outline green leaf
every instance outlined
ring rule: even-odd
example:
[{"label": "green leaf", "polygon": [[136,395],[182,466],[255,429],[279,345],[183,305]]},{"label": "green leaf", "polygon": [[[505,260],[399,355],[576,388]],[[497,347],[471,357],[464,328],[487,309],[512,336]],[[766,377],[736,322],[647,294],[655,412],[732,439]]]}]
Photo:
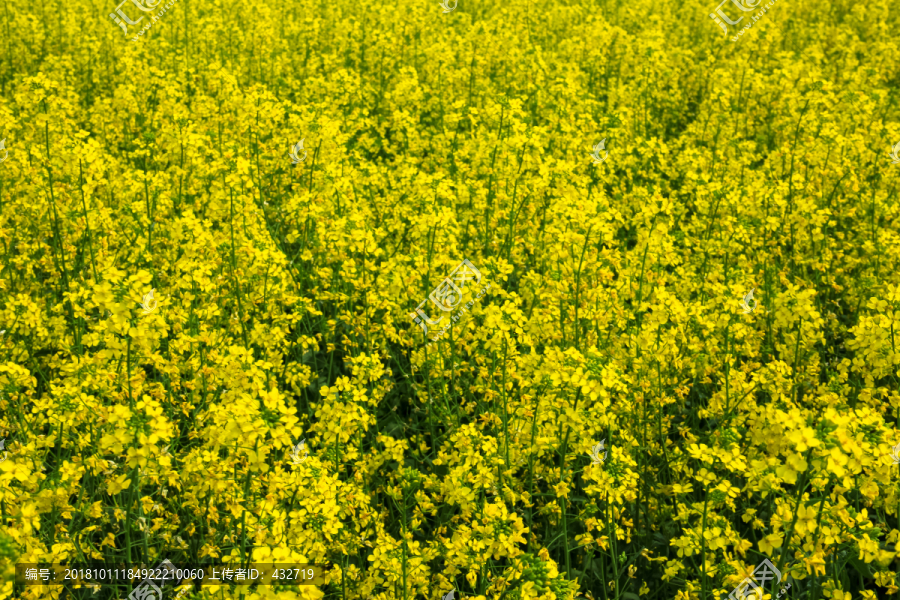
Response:
[{"label": "green leaf", "polygon": [[858,573],[865,578],[873,578],[874,576],[869,565],[858,559],[858,558],[854,556],[849,558],[848,563],[853,566]]}]

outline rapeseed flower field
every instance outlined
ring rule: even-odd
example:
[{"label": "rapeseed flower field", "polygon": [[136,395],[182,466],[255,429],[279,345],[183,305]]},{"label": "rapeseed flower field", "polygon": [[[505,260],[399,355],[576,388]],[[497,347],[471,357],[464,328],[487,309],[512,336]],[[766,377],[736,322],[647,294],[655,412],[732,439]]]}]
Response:
[{"label": "rapeseed flower field", "polygon": [[[900,16],[888,1],[671,2],[588,0],[325,2],[86,0],[55,5],[7,0],[0,11],[0,247],[0,598],[127,598],[133,584],[21,584],[14,565],[43,563],[178,564],[308,563],[323,566],[316,585],[200,586],[187,581],[164,598],[392,600],[558,600],[883,599],[898,593],[900,419],[900,166],[889,156],[900,139]],[[756,578],[764,561],[779,577]]]}]

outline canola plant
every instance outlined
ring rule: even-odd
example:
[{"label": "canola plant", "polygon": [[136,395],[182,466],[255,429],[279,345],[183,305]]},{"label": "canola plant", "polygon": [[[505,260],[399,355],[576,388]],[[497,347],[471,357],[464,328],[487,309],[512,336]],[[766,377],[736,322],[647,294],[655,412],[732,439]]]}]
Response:
[{"label": "canola plant", "polygon": [[325,2],[82,0],[57,6],[7,0],[0,12],[0,411],[0,599],[128,598],[134,584],[20,582],[16,565],[95,562],[107,565],[309,563],[323,569],[315,584],[165,587],[164,599],[455,600],[702,600],[874,600],[898,593],[900,289],[900,64],[898,11],[885,0],[722,4],[594,0]]}]

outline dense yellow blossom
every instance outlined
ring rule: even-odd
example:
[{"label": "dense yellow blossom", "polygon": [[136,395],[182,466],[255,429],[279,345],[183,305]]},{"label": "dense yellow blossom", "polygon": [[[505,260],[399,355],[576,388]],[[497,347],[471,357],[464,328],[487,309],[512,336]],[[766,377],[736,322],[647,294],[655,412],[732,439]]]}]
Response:
[{"label": "dense yellow blossom", "polygon": [[[455,590],[457,600],[712,600],[728,596],[767,558],[783,576],[764,590],[772,598],[871,600],[898,594],[900,546],[900,350],[900,165],[889,156],[899,142],[897,8],[891,3],[776,2],[756,21],[746,0],[724,6],[753,26],[716,24],[714,3],[454,0],[308,3],[126,2],[118,22],[114,0],[49,6],[6,0],[0,15],[0,379],[0,599],[61,598],[61,586],[14,584],[12,564],[45,562],[318,564],[326,574],[316,584],[165,590],[180,598],[438,600]],[[125,585],[75,588],[75,598],[126,598]],[[303,139],[302,162],[288,154]]]}]

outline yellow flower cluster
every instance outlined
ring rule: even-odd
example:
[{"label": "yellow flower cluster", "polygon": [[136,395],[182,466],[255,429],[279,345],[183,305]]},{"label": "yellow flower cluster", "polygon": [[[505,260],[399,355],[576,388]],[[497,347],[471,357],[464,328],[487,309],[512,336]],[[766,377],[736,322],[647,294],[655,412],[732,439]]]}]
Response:
[{"label": "yellow flower cluster", "polygon": [[[713,4],[461,1],[447,13],[435,2],[349,3],[185,2],[133,45],[127,39],[144,25],[111,22],[96,2],[68,3],[58,19],[23,0],[7,0],[0,12],[0,135],[9,156],[0,163],[0,552],[0,599],[61,598],[61,586],[15,582],[11,564],[47,562],[130,564],[314,563],[326,568],[322,585],[179,589],[182,598],[438,600],[455,590],[457,600],[714,600],[731,594],[766,558],[782,575],[764,589],[771,597],[838,600],[885,598],[900,591],[900,350],[900,202],[900,168],[886,155],[900,137],[896,107],[898,11],[885,0],[827,7],[827,27],[809,22],[811,3],[778,2],[734,45],[708,17]],[[479,270],[478,282],[442,296],[457,313],[426,303],[446,332],[426,335],[409,315],[466,258]],[[126,598],[128,585],[73,589],[76,598]],[[287,152],[302,138],[307,157],[294,165]],[[590,152],[603,139],[608,158],[595,165]],[[752,289],[756,307],[746,315],[739,302]]]}]

